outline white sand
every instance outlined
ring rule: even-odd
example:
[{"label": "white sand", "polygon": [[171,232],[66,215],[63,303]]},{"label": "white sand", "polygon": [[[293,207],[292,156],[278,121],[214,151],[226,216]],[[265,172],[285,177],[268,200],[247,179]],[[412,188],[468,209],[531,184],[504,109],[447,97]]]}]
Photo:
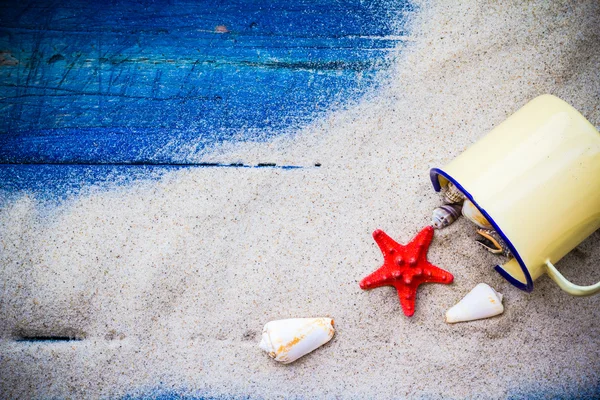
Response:
[{"label": "white sand", "polygon": [[[309,165],[319,161],[323,167],[298,170],[256,169],[193,169],[171,173],[159,182],[141,182],[112,191],[93,193],[69,201],[41,217],[40,203],[25,196],[0,212],[0,393],[2,398],[112,397],[154,390],[176,390],[204,396],[235,395],[256,398],[297,398],[500,397],[531,394],[596,395],[600,392],[600,296],[579,299],[565,294],[546,277],[539,278],[531,295],[517,290],[491,269],[498,259],[473,245],[473,227],[463,219],[435,235],[428,259],[455,274],[454,285],[424,285],[419,289],[415,316],[404,317],[393,288],[360,291],[357,281],[381,265],[382,257],[370,234],[379,227],[403,243],[429,222],[431,210],[441,201],[428,180],[428,168],[445,164],[526,102],[541,93],[553,93],[574,105],[597,127],[600,123],[600,50],[598,2],[504,2],[438,2],[423,5],[415,16],[409,48],[401,51],[384,89],[349,109],[335,113],[299,133],[293,142],[288,138],[263,145],[223,147],[206,159],[260,161]],[[270,319],[326,315],[335,318],[337,333],[330,343],[291,365],[278,365],[257,347],[262,327]],[[497,318],[449,326],[443,322],[443,313],[478,282],[486,282],[505,295],[505,313]],[[560,262],[561,271],[581,285],[600,280],[600,231],[596,233]],[[20,335],[58,335],[84,335],[78,342],[32,343],[14,341]]]}]

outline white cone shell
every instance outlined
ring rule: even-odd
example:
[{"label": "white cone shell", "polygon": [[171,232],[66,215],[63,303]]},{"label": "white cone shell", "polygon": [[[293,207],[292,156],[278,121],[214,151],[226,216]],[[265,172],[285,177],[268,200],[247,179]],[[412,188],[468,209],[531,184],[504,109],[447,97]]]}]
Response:
[{"label": "white cone shell", "polygon": [[502,302],[503,296],[488,285],[484,283],[480,283],[474,288],[458,303],[446,312],[446,323],[453,323],[488,318],[503,313],[504,309]]},{"label": "white cone shell", "polygon": [[269,322],[264,326],[261,340],[259,347],[269,354],[269,356],[282,363],[287,364],[292,362],[316,349],[329,341],[334,336],[333,320],[330,318],[296,318],[290,319],[278,320]]}]

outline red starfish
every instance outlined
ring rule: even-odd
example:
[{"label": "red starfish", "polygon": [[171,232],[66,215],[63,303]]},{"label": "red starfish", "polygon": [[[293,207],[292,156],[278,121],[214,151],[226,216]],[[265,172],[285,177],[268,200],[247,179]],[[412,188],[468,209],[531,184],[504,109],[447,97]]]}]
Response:
[{"label": "red starfish", "polygon": [[418,286],[423,283],[441,283],[448,284],[453,282],[453,275],[448,272],[437,267],[427,261],[426,254],[434,234],[434,227],[426,226],[409,244],[403,245],[397,243],[381,230],[376,230],[373,234],[374,239],[379,246],[384,256],[384,265],[363,279],[360,283],[360,288],[366,290],[384,286],[394,286],[398,293],[401,305],[406,316],[413,316],[415,308],[415,299]]}]

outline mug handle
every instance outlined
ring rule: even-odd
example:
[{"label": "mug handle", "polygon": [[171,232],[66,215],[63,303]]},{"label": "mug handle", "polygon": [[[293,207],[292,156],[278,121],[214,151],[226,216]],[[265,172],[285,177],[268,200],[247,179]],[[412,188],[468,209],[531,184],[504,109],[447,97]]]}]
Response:
[{"label": "mug handle", "polygon": [[576,296],[589,296],[599,292],[600,290],[600,282],[593,285],[586,286],[582,286],[576,285],[567,280],[556,268],[549,260],[545,260],[546,268],[547,273],[557,284],[561,289],[570,294]]}]

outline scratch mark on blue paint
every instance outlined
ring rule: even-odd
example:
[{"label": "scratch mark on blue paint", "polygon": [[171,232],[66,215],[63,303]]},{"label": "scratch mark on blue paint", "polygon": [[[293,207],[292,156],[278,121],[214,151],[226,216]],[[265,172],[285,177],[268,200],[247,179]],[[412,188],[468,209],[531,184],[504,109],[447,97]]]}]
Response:
[{"label": "scratch mark on blue paint", "polygon": [[90,166],[88,167],[97,166],[120,166],[124,167],[131,166],[150,166],[173,167],[218,167],[229,168],[233,167],[238,168],[264,168],[287,169],[317,168],[321,166],[321,164],[316,164],[312,167],[296,165],[278,165],[275,163],[257,163],[256,165],[240,163],[224,163],[202,162],[193,163],[183,162],[144,162],[114,163],[96,163],[72,162],[63,162],[59,164],[54,163],[34,162],[23,164],[0,164],[0,168],[5,167],[32,166]]}]

